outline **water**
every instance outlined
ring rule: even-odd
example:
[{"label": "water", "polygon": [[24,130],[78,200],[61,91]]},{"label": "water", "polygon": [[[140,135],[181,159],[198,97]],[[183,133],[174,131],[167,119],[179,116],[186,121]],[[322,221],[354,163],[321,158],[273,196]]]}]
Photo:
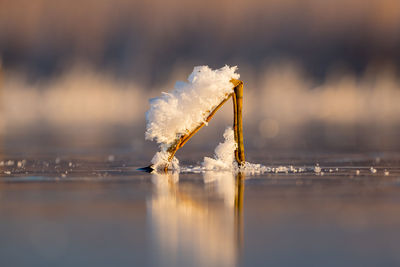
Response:
[{"label": "water", "polygon": [[[23,145],[3,150],[0,183],[0,266],[122,266],[126,265],[143,266],[249,266],[253,265],[274,266],[398,266],[400,262],[400,153],[350,154],[336,153],[324,154],[290,153],[282,156],[247,150],[247,154],[259,163],[275,168],[282,166],[304,169],[301,173],[283,172],[239,177],[228,172],[150,174],[135,170],[145,164],[146,158],[135,156],[132,152],[117,148],[98,150],[82,148],[33,149]],[[185,151],[183,162],[195,163],[190,157],[198,158],[196,154]]]}]

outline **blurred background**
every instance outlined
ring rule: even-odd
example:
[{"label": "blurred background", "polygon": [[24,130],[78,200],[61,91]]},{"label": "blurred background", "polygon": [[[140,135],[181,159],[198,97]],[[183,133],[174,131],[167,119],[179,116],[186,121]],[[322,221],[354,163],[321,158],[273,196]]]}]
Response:
[{"label": "blurred background", "polygon": [[[55,1],[51,0],[0,0],[0,133],[5,153],[39,151],[48,147],[63,146],[71,151],[75,148],[116,148],[150,157],[156,148],[155,144],[144,141],[145,112],[149,107],[147,100],[173,88],[176,80],[186,80],[195,65],[207,65],[218,69],[226,64],[237,65],[245,86],[244,126],[246,148],[270,153],[274,151],[398,151],[400,147],[400,81],[399,76],[400,54],[400,0],[278,0],[218,1],[150,0],[144,1],[110,0]],[[200,132],[188,146],[194,150],[201,148],[212,149],[222,138],[223,129],[233,120],[229,103],[205,129]]]}]

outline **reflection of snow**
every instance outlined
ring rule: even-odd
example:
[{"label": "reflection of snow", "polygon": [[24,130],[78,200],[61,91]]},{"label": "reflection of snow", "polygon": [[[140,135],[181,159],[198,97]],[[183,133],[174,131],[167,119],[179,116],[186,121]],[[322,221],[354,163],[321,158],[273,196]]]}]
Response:
[{"label": "reflection of snow", "polygon": [[203,180],[206,185],[210,185],[216,188],[216,192],[218,196],[222,198],[226,204],[230,207],[234,207],[235,197],[235,179],[233,173],[228,171],[224,172],[217,172],[209,171],[204,173]]},{"label": "reflection of snow", "polygon": [[216,201],[209,202],[203,187],[190,188],[190,194],[176,183],[179,179],[178,172],[174,174],[153,174],[152,181],[155,185],[155,190],[152,198],[148,201],[147,206],[150,222],[151,240],[155,255],[152,259],[155,265],[170,266],[182,265],[215,266],[234,266],[236,261],[236,247],[234,231],[234,211],[231,205],[219,205],[218,201],[222,195],[225,203],[228,196],[232,198],[228,203],[234,203],[234,179],[231,173],[225,173],[220,176],[209,176],[203,178],[206,184],[217,183]]},{"label": "reflection of snow", "polygon": [[151,179],[152,183],[156,186],[158,192],[168,191],[170,187],[171,183],[173,185],[179,182],[179,173],[177,172],[170,172],[168,173],[153,173]]}]

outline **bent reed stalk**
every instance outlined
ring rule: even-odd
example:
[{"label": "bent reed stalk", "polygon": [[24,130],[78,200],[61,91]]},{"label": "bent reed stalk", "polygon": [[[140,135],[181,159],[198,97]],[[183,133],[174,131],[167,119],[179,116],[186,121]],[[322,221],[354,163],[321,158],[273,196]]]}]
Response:
[{"label": "bent reed stalk", "polygon": [[[240,80],[234,79],[229,80],[233,85],[234,92],[230,94],[219,104],[211,111],[207,117],[204,122],[200,123],[196,128],[183,135],[177,139],[167,150],[168,154],[168,163],[164,166],[164,171],[167,172],[170,164],[175,154],[179,149],[185,145],[187,141],[197,133],[202,127],[208,123],[219,109],[232,97],[233,104],[234,118],[233,126],[234,130],[234,134],[235,140],[237,144],[237,148],[235,151],[235,158],[239,166],[244,165],[245,159],[243,141],[242,111],[243,101],[243,82]],[[147,168],[153,169],[152,165]]]}]

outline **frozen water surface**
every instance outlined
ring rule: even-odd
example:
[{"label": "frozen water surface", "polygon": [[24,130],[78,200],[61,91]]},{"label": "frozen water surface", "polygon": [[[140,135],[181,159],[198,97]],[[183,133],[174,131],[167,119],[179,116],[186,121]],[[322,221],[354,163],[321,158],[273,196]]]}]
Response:
[{"label": "frozen water surface", "polygon": [[36,149],[27,143],[6,142],[0,162],[0,233],[1,239],[0,266],[110,266],[141,265],[158,266],[249,266],[253,265],[288,266],[398,266],[400,262],[400,154],[394,153],[322,153],[292,152],[284,154],[247,150],[248,159],[271,168],[263,174],[238,176],[225,171],[197,173],[187,171],[195,168],[202,158],[189,148],[181,153],[181,167],[188,169],[184,173],[153,174],[137,171],[137,167],[145,166],[154,151],[146,148],[142,151],[115,145],[98,149],[79,146],[43,146]]}]

